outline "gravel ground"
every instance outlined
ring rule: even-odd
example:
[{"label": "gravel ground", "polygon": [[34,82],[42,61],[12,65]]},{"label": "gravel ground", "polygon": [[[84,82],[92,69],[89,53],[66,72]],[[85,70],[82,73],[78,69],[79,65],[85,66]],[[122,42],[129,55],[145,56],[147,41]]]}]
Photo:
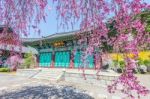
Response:
[{"label": "gravel ground", "polygon": [[[114,93],[116,94],[109,94],[106,87],[101,87],[96,85],[92,85],[84,83],[85,84],[79,83],[62,82],[58,83],[54,82],[50,82],[45,80],[29,79],[8,74],[1,74],[0,72],[0,99],[121,99],[122,94]],[[141,81],[142,85],[145,85],[149,90],[150,88],[150,75],[137,75],[139,80]],[[150,95],[147,96],[140,99],[150,99]],[[126,99],[128,99],[127,97]]]},{"label": "gravel ground", "polygon": [[1,78],[0,85],[0,99],[94,99],[94,98],[87,94],[87,92],[83,90],[78,89],[72,86],[68,86],[67,83],[63,84],[59,83],[58,85],[56,82],[51,82],[42,80],[30,79],[17,76],[9,74],[1,74],[0,72],[0,80]]}]

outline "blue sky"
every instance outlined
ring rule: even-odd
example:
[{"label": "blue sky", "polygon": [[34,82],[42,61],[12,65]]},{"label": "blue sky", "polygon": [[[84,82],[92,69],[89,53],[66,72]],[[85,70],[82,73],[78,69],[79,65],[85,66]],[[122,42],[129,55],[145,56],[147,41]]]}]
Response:
[{"label": "blue sky", "polygon": [[[44,37],[52,34],[65,32],[72,31],[73,31],[72,28],[66,29],[61,28],[63,27],[58,27],[59,24],[58,23],[57,18],[56,20],[57,17],[55,8],[53,3],[52,0],[48,0],[48,3],[51,9],[52,10],[48,10],[48,6],[46,11],[48,16],[46,18],[46,23],[43,21],[42,20],[39,26],[41,31],[41,32],[40,36],[39,34],[34,32],[35,31],[31,29],[29,32],[29,33],[28,37],[31,38],[35,38]],[[79,28],[78,29],[76,25],[74,28],[74,30],[78,30]]]},{"label": "blue sky", "polygon": [[[54,0],[48,0],[48,3],[51,8],[50,12],[49,10],[46,11],[48,16],[46,18],[46,23],[43,21],[41,22],[39,26],[41,31],[41,32],[40,36],[38,33],[36,33],[32,30],[29,31],[30,36],[29,34],[28,37],[33,38],[35,38],[44,37],[52,34],[65,32],[70,31],[72,31],[71,27],[70,29],[65,29],[65,30],[62,28],[58,27],[59,24],[58,23],[56,19],[56,11],[53,3],[51,2]],[[150,4],[150,0],[143,0],[146,2]],[[78,26],[76,26],[75,25],[74,30],[77,30],[78,28]]]}]

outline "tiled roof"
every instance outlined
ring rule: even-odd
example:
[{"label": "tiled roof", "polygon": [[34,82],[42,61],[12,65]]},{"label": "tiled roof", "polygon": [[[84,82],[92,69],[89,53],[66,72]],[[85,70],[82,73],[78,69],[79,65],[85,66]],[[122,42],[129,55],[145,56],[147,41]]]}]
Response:
[{"label": "tiled roof", "polygon": [[43,40],[56,38],[68,36],[71,36],[76,35],[74,34],[80,31],[72,31],[70,32],[56,33],[45,37],[39,38],[23,38],[22,41],[25,42],[31,42]]}]

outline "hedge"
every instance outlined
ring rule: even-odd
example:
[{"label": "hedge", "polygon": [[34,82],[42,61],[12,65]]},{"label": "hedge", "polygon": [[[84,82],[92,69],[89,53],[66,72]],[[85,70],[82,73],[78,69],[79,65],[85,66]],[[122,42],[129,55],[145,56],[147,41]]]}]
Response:
[{"label": "hedge", "polygon": [[10,72],[10,69],[8,68],[0,68],[0,72]]}]

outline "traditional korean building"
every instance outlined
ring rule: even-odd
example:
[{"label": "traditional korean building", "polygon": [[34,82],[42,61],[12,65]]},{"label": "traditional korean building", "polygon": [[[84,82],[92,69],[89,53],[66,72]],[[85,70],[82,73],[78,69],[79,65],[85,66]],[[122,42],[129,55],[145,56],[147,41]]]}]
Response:
[{"label": "traditional korean building", "polygon": [[[57,33],[46,37],[40,38],[29,38],[23,39],[24,45],[25,46],[30,46],[34,48],[38,51],[38,56],[37,54],[39,65],[39,67],[48,68],[77,68],[81,66],[82,62],[81,56],[82,54],[82,48],[85,47],[88,41],[86,41],[85,46],[83,45],[81,46],[78,41],[76,34],[77,31],[72,31],[74,32]],[[88,64],[85,68],[94,69],[97,67],[95,67],[94,52],[93,54],[88,56],[87,60]]]}]

